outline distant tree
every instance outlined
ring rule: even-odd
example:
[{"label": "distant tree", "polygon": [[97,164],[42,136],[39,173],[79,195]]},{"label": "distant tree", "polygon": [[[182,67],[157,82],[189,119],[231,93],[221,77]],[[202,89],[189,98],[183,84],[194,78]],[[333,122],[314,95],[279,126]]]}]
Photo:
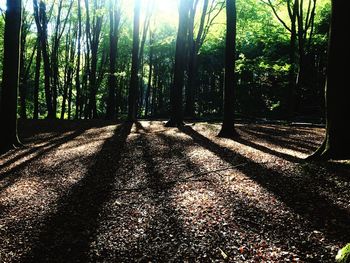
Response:
[{"label": "distant tree", "polygon": [[[288,118],[293,118],[295,114],[297,102],[296,101],[298,92],[300,93],[305,86],[307,81],[308,73],[307,68],[311,66],[307,64],[306,55],[307,49],[310,45],[314,33],[315,17],[317,2],[317,0],[284,0],[282,1],[260,0],[270,6],[275,16],[283,26],[290,34],[289,61],[290,65],[288,94],[289,106]],[[279,6],[285,7],[288,15],[289,20],[287,23],[278,12],[280,8]],[[295,77],[296,65],[298,65],[298,69],[297,78]]]},{"label": "distant tree", "polygon": [[78,24],[77,43],[77,61],[75,78],[76,94],[76,106],[75,119],[77,119],[81,118],[82,98],[80,74],[81,62],[81,48],[82,28],[82,21],[81,2],[77,1]]},{"label": "distant tree", "polygon": [[17,133],[17,102],[19,83],[20,46],[21,40],[22,4],[22,0],[7,0],[7,5],[5,21],[4,45],[3,75],[0,113],[0,117],[2,128],[2,134],[0,138],[0,145],[1,151],[5,151],[20,145]]},{"label": "distant tree", "polygon": [[224,8],[225,6],[225,1],[219,0],[212,0],[209,5],[209,0],[204,0],[201,13],[198,28],[196,33],[195,30],[195,23],[196,11],[199,0],[196,0],[190,10],[188,42],[189,52],[188,77],[185,94],[186,94],[185,103],[185,111],[184,113],[185,117],[191,118],[195,117],[195,94],[198,89],[199,83],[198,74],[199,76],[198,67],[198,55],[201,48],[202,47],[211,27],[214,24],[215,20]]},{"label": "distant tree", "polygon": [[48,113],[47,118],[52,119],[56,118],[56,114],[53,107],[52,93],[51,84],[51,64],[49,55],[48,40],[48,21],[46,11],[46,3],[41,0],[38,5],[38,0],[33,0],[34,16],[37,28],[37,33],[40,40],[42,55],[43,60],[44,64],[44,72],[45,92],[45,96],[47,109]]},{"label": "distant tree", "polygon": [[110,120],[114,120],[117,118],[116,111],[116,87],[117,83],[116,70],[116,62],[119,30],[119,26],[121,17],[119,6],[117,1],[111,1],[110,4],[109,17],[110,15],[110,47],[109,52],[110,50],[109,57],[109,88],[107,106],[106,118]]},{"label": "distant tree", "polygon": [[139,65],[140,73],[139,92],[139,106],[138,104],[139,115],[142,115],[142,111],[144,108],[145,95],[143,78],[145,74],[144,69],[144,54],[147,36],[150,29],[150,25],[153,12],[153,11],[155,7],[155,1],[153,0],[148,3],[147,9],[143,23],[143,27],[141,36],[139,55]]},{"label": "distant tree", "polygon": [[236,0],[226,0],[226,15],[227,19],[226,28],[226,40],[225,63],[225,74],[224,101],[224,111],[223,122],[221,130],[218,136],[221,137],[226,137],[230,138],[236,135],[234,124],[234,105],[235,71],[236,49]]},{"label": "distant tree", "polygon": [[349,34],[343,30],[349,27],[350,23],[346,1],[338,0],[332,0],[332,14],[330,34],[328,59],[327,80],[325,89],[326,105],[326,136],[320,148],[312,155],[307,160],[350,159],[350,138],[347,118],[350,116],[350,106],[349,108],[350,92],[348,74],[348,59],[350,55],[350,51],[347,40]]},{"label": "distant tree", "polygon": [[39,37],[37,37],[37,41],[36,46],[37,44],[36,57],[35,73],[34,82],[34,92],[33,96],[34,102],[33,119],[35,119],[35,120],[39,118],[39,95],[40,81],[41,61],[41,45]]},{"label": "distant tree", "polygon": [[177,127],[183,125],[183,111],[182,106],[183,100],[182,95],[184,83],[184,73],[186,65],[186,41],[188,36],[188,32],[189,16],[190,10],[193,5],[193,0],[181,0],[179,10],[179,24],[177,37],[176,44],[175,61],[174,72],[174,78],[173,85],[170,91],[170,98],[171,106],[170,119],[165,126],[170,127]]},{"label": "distant tree", "polygon": [[[96,97],[98,90],[98,73],[97,75],[98,67],[99,52],[100,48],[101,34],[103,22],[103,13],[100,11],[104,5],[105,1],[103,0],[99,1],[95,0],[93,2],[93,8],[94,9],[90,10],[89,0],[85,0],[86,16],[86,27],[87,49],[88,49],[87,53],[92,53],[87,55],[87,63],[86,67],[88,68],[89,76],[89,86],[88,105],[86,105],[85,118],[98,118]],[[93,14],[90,17],[90,11]],[[103,61],[103,58],[100,60]]]},{"label": "distant tree", "polygon": [[133,38],[132,61],[131,70],[131,74],[129,90],[128,107],[128,121],[135,121],[137,117],[137,104],[138,82],[139,60],[139,51],[140,47],[139,46],[140,38],[139,34],[140,22],[140,16],[141,0],[136,0],[134,8],[134,17]]}]

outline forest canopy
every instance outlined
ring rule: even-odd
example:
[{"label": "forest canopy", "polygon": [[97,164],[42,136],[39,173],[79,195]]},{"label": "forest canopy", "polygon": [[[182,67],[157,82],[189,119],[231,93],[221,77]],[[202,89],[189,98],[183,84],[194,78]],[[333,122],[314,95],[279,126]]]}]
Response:
[{"label": "forest canopy", "polygon": [[[53,117],[65,119],[106,117],[109,103],[115,110],[115,117],[124,118],[127,114],[129,80],[131,72],[131,58],[133,38],[134,1],[85,0],[81,1],[37,1],[25,0],[24,5],[22,32],[21,75],[19,110],[20,119]],[[324,91],[326,56],[330,11],[330,0],[300,1],[302,12],[297,20],[288,11],[287,1],[251,0],[237,1],[236,104],[235,113],[241,117],[256,118],[293,119],[310,120],[322,122],[324,115]],[[140,10],[138,89],[138,117],[168,117],[170,98],[169,90],[172,84],[176,37],[178,22],[178,1],[142,0]],[[189,54],[189,61],[195,59],[196,63],[194,77],[189,73],[190,61],[185,74],[185,117],[218,118],[223,114],[222,98],[224,67],[223,60],[225,49],[225,1],[219,0],[194,1],[192,41],[197,43],[193,55]],[[110,44],[114,45],[116,57],[114,75],[116,87],[109,91],[110,71]],[[38,46],[40,35],[35,17],[35,12],[39,17],[39,27],[47,27],[44,41]],[[1,0],[0,32],[4,29],[4,13],[6,9],[5,1]],[[115,43],[111,42],[111,31],[114,25]],[[43,42],[46,47],[45,54],[39,55],[38,50],[43,48]],[[3,33],[0,33],[0,47],[2,49]],[[113,103],[109,98],[113,92]],[[291,44],[295,46],[291,52]],[[35,10],[33,3],[37,5]]]}]

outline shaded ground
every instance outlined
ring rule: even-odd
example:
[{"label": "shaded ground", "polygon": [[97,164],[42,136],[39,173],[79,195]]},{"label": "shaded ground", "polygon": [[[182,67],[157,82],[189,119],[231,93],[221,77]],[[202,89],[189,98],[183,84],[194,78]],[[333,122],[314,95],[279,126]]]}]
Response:
[{"label": "shaded ground", "polygon": [[21,128],[27,147],[0,156],[0,262],[181,262],[185,261],[212,262],[333,262],[337,250],[350,240],[350,170],[348,165],[340,163],[318,164],[305,164],[301,160],[314,150],[323,138],[323,129],[272,125],[241,125],[237,128],[241,137],[234,141],[215,137],[219,128],[217,124],[199,123],[186,126],[180,130],[163,127],[163,123],[145,121],[134,124],[112,124],[104,122],[41,122],[24,122]]}]

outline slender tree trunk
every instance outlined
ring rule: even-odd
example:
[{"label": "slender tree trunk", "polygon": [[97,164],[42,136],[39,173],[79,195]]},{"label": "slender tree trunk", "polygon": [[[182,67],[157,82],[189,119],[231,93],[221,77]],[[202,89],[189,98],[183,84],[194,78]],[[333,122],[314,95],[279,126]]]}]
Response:
[{"label": "slender tree trunk", "polygon": [[[195,118],[195,95],[199,85],[198,74],[198,53],[201,47],[204,40],[205,36],[204,32],[205,24],[209,2],[209,0],[204,0],[203,5],[198,31],[196,36],[194,36],[194,23],[196,8],[198,1],[196,1],[193,9],[190,16],[189,33],[189,57],[188,78],[188,82],[186,88],[185,116],[189,118]],[[207,27],[211,26],[208,23]]]},{"label": "slender tree trunk", "polygon": [[0,138],[0,150],[3,152],[17,146],[21,145],[17,133],[17,99],[19,83],[20,56],[20,52],[22,12],[22,4],[21,0],[7,0],[7,6],[5,20],[4,45],[3,76],[2,80],[3,80],[1,92],[2,92],[1,97],[0,117],[2,126],[2,135]]},{"label": "slender tree trunk", "polygon": [[77,63],[75,79],[76,95],[76,104],[75,119],[77,119],[81,118],[80,112],[81,106],[81,91],[80,74],[81,54],[81,46],[82,28],[82,24],[81,7],[81,3],[82,2],[78,1],[78,26],[77,45]]},{"label": "slender tree trunk", "polygon": [[226,33],[226,42],[225,65],[225,76],[224,99],[224,111],[223,122],[221,130],[218,136],[221,137],[226,137],[230,138],[236,135],[234,124],[234,103],[235,99],[234,95],[235,81],[235,71],[236,49],[236,0],[226,0],[226,14],[227,18]]},{"label": "slender tree trunk", "polygon": [[40,80],[41,62],[41,47],[40,40],[38,37],[37,43],[36,62],[35,74],[34,85],[34,104],[33,119],[36,120],[39,118],[39,96]]},{"label": "slender tree trunk", "polygon": [[63,94],[62,98],[61,115],[61,120],[63,120],[65,115],[66,105],[66,103],[68,95],[68,77],[69,59],[69,49],[70,37],[69,39],[70,32],[69,32],[66,37],[66,41],[65,46],[66,44],[65,51],[65,62],[64,77]]},{"label": "slender tree trunk", "polygon": [[99,46],[101,30],[102,28],[102,23],[103,21],[101,16],[97,15],[95,18],[95,23],[93,27],[92,37],[91,44],[91,65],[89,77],[90,89],[90,94],[89,99],[87,116],[90,118],[98,118],[97,111],[97,107],[96,96],[98,91],[97,78],[97,74],[98,54]]},{"label": "slender tree trunk", "polygon": [[146,119],[148,117],[150,102],[150,96],[152,87],[153,61],[153,34],[154,33],[150,32],[150,37],[149,41],[150,45],[149,62],[149,71],[147,88],[145,96],[145,115]]},{"label": "slender tree trunk", "polygon": [[290,67],[288,75],[289,80],[288,93],[287,91],[288,96],[287,101],[288,99],[288,114],[287,118],[291,120],[294,118],[296,107],[296,80],[295,76],[296,70],[296,39],[297,41],[296,34],[296,26],[295,15],[294,18],[292,16],[291,23],[291,35],[290,40],[289,59]]},{"label": "slender tree trunk", "polygon": [[134,13],[134,17],[133,38],[132,61],[131,71],[131,75],[129,91],[128,120],[131,121],[135,121],[137,118],[137,107],[138,81],[139,59],[139,37],[140,15],[140,8],[141,2],[140,0],[136,0],[135,2]]},{"label": "slender tree trunk", "polygon": [[179,10],[179,24],[176,45],[175,57],[174,78],[174,82],[170,92],[171,109],[170,118],[166,125],[168,127],[178,127],[183,125],[183,100],[182,95],[184,84],[184,73],[186,66],[186,42],[188,34],[189,13],[191,8],[193,5],[193,1],[185,0],[181,0]]},{"label": "slender tree trunk", "polygon": [[27,119],[26,106],[26,104],[27,82],[25,68],[25,57],[26,39],[25,24],[22,22],[21,31],[21,40],[20,69],[20,83],[19,87],[20,107],[20,118],[23,119]]},{"label": "slender tree trunk", "polygon": [[[109,67],[109,91],[107,105],[106,119],[113,120],[117,119],[116,110],[116,88],[117,84],[116,73],[116,67],[118,44],[118,35],[120,19],[120,13],[117,6],[113,6],[111,1],[110,10],[110,32]],[[118,3],[113,3],[116,5]]]},{"label": "slender tree trunk", "polygon": [[51,83],[51,68],[49,56],[47,46],[48,41],[47,30],[46,4],[42,1],[40,1],[39,6],[37,0],[33,0],[34,14],[35,19],[38,33],[38,36],[40,40],[43,60],[44,64],[44,73],[45,93],[45,97],[47,109],[48,115],[47,113],[47,118],[52,119],[56,118],[52,103]]}]

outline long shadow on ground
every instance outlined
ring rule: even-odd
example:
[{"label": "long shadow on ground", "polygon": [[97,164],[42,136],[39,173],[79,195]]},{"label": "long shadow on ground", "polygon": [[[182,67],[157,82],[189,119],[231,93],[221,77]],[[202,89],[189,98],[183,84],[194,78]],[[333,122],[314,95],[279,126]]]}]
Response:
[{"label": "long shadow on ground", "polygon": [[180,130],[192,138],[194,142],[212,152],[223,160],[234,165],[242,162],[247,164],[236,168],[272,193],[289,207],[305,218],[312,224],[314,228],[323,231],[327,238],[336,242],[347,242],[350,235],[350,231],[348,224],[350,221],[350,215],[348,211],[336,205],[329,199],[319,194],[323,182],[321,178],[316,178],[311,175],[306,173],[299,176],[289,176],[280,172],[257,163],[225,147],[218,145],[206,137],[200,134],[189,126],[185,126]]},{"label": "long shadow on ground", "polygon": [[283,145],[287,148],[292,150],[299,151],[304,153],[308,153],[316,150],[317,146],[312,143],[305,140],[301,140],[300,137],[304,136],[308,136],[310,133],[307,131],[303,131],[294,127],[285,127],[284,129],[278,126],[273,126],[269,127],[248,125],[237,127],[238,130],[250,135],[255,138],[259,138],[261,140],[267,141],[276,145]]},{"label": "long shadow on ground", "polygon": [[[31,164],[58,148],[60,146],[74,139],[83,134],[86,130],[86,128],[81,128],[67,135],[51,141],[43,145],[38,147],[32,148],[4,163],[0,167],[0,169],[4,169],[9,166],[13,163],[23,158],[26,158],[26,160],[17,165],[10,169],[0,175],[0,184],[1,182],[0,192],[14,184],[17,180],[21,174],[21,170]],[[31,157],[27,158],[30,154],[35,154]]]},{"label": "long shadow on ground", "polygon": [[171,187],[166,186],[164,175],[156,168],[160,164],[155,161],[153,155],[157,153],[157,149],[149,136],[148,132],[138,121],[135,125],[137,130],[143,130],[138,140],[138,144],[143,146],[142,150],[145,163],[146,177],[146,185],[150,190],[150,195],[157,207],[157,214],[152,221],[149,228],[146,232],[146,238],[138,242],[141,248],[145,245],[148,245],[145,249],[138,251],[139,255],[135,258],[141,258],[140,262],[151,262],[149,261],[161,262],[172,261],[179,249],[180,241],[183,236],[183,231],[181,222],[179,222],[179,216],[172,205],[171,194]]},{"label": "long shadow on ground", "polygon": [[31,252],[24,260],[24,262],[89,262],[89,256],[88,254],[90,242],[94,238],[98,224],[98,216],[104,204],[109,198],[121,154],[127,137],[130,132],[132,126],[131,122],[117,126],[113,136],[105,141],[99,153],[94,157],[93,164],[83,179],[72,188],[59,202],[57,210],[52,216],[45,221],[46,223],[41,232],[36,243]]}]

